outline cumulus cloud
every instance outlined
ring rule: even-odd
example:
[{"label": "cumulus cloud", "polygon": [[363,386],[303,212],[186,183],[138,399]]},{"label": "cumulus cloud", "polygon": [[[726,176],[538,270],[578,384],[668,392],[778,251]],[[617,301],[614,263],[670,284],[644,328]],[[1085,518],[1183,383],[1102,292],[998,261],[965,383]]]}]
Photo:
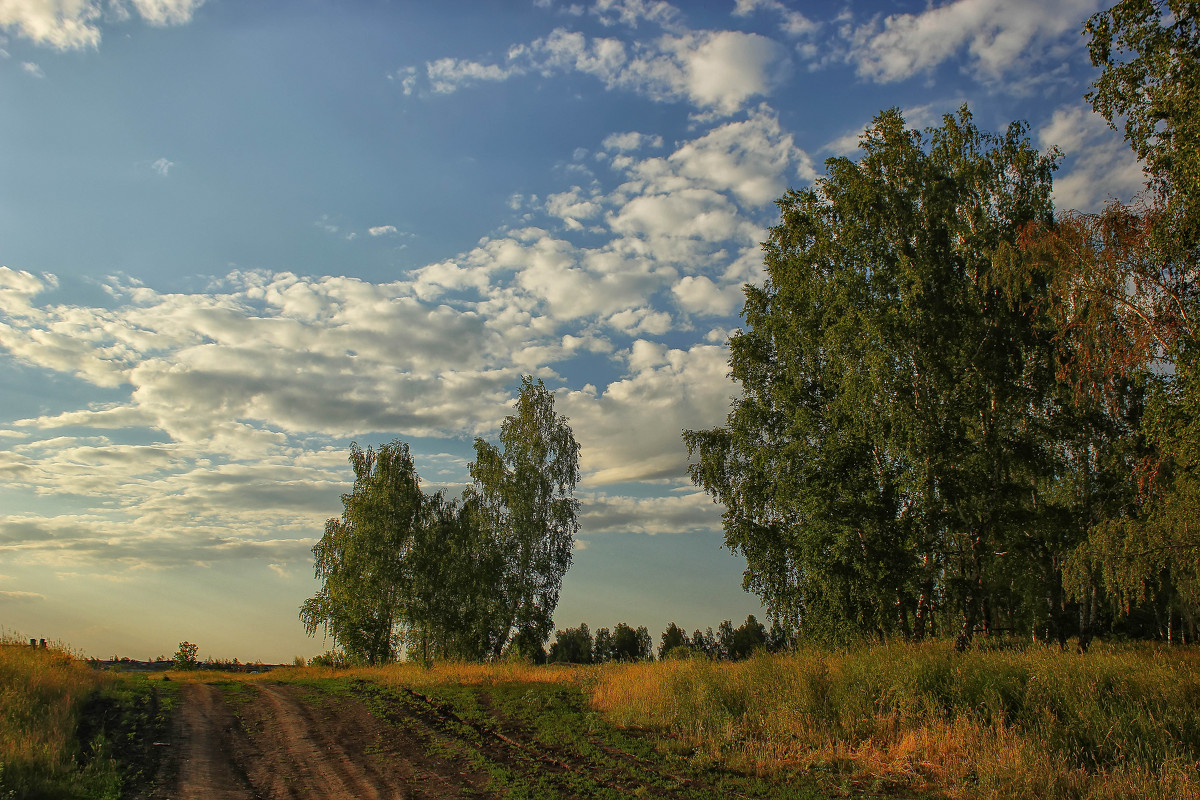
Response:
[{"label": "cumulus cloud", "polygon": [[787,35],[795,37],[800,36],[814,32],[818,26],[800,12],[790,9],[778,0],[736,0],[735,7],[733,12],[734,16],[745,17],[757,11],[763,11],[777,15],[780,20],[781,28]]},{"label": "cumulus cloud", "polygon": [[1103,118],[1083,104],[1058,108],[1049,121],[1037,132],[1041,148],[1059,147],[1066,158],[1066,169],[1054,179],[1054,202],[1057,207],[1090,212],[1099,211],[1108,200],[1115,199],[1126,202],[1145,188],[1146,176],[1140,163],[1120,134],[1109,128]]},{"label": "cumulus cloud", "polygon": [[614,150],[622,153],[640,150],[646,148],[660,148],[664,144],[661,135],[649,135],[636,132],[612,133],[604,138],[602,145],[606,150]]},{"label": "cumulus cloud", "polygon": [[397,233],[397,228],[393,225],[372,226],[368,230],[369,236],[376,237],[389,235],[393,235]]},{"label": "cumulus cloud", "polygon": [[967,66],[977,77],[990,82],[999,82],[1015,71],[1028,71],[1033,64],[1061,54],[1059,40],[1064,33],[1076,31],[1084,19],[1100,7],[1099,0],[1066,0],[1056,3],[1046,3],[1041,0],[953,0],[917,13],[892,14],[853,29],[849,32],[851,44],[849,57],[862,77],[881,82],[897,81],[931,69],[966,50]]},{"label": "cumulus cloud", "polygon": [[[648,41],[626,41],[604,37],[590,38],[579,32],[557,28],[544,38],[511,47],[502,63],[485,63],[468,59],[444,58],[425,63],[425,73],[431,92],[446,94],[480,82],[496,82],[532,73],[548,76],[576,71],[597,78],[609,89],[630,90],[660,101],[687,101],[700,108],[722,114],[734,114],[753,98],[768,95],[786,74],[789,64],[785,48],[765,36],[737,31],[707,31],[668,33]],[[417,71],[409,66],[395,73],[407,95],[415,90]],[[631,4],[611,4],[612,19],[624,19],[619,12]]]},{"label": "cumulus cloud", "polygon": [[[12,32],[37,44],[67,50],[97,47],[101,39],[100,23],[103,16],[100,0],[0,0],[0,28]],[[139,17],[149,24],[159,26],[184,24],[190,21],[196,9],[203,4],[204,0],[127,0]],[[116,18],[128,17],[130,13],[125,3],[116,2],[109,5]]]},{"label": "cumulus cloud", "polygon": [[689,491],[685,493],[658,497],[632,497],[598,492],[582,494],[583,510],[580,521],[582,535],[610,533],[673,534],[721,530],[720,510],[704,492]]},{"label": "cumulus cloud", "polygon": [[561,393],[558,398],[564,413],[571,419],[578,440],[582,445],[581,465],[591,486],[650,479],[679,479],[685,474],[686,455],[680,436],[681,430],[710,428],[723,422],[733,396],[734,384],[727,379],[729,353],[723,346],[697,345],[687,350],[670,348],[641,338],[625,355],[628,366],[628,376],[610,384],[602,392],[592,387]]}]

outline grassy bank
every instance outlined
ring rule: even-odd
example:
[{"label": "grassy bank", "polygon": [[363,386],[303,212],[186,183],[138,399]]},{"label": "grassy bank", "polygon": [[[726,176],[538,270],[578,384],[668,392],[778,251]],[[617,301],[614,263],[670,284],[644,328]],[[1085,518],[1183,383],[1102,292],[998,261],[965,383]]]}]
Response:
[{"label": "grassy bank", "polygon": [[9,637],[0,642],[0,798],[119,798],[124,789],[146,781],[145,771],[153,759],[148,750],[169,716],[170,699],[160,697],[160,689],[138,676],[120,676],[96,671],[61,647],[33,648]]},{"label": "grassy bank", "polygon": [[[631,733],[630,740],[608,733],[614,752],[626,750],[637,737],[658,745],[664,762],[690,774],[716,766],[763,777],[764,784],[817,785],[832,796],[860,791],[967,798],[1168,798],[1200,799],[1200,649],[1099,645],[1083,656],[1040,647],[953,652],[947,642],[827,650],[814,648],[730,664],[703,659],[581,667],[510,664],[403,664],[361,669],[291,668],[260,675],[174,674],[172,683],[96,673],[64,652],[0,646],[0,796],[113,797],[146,777],[135,774],[153,761],[145,749],[165,721],[172,697],[165,694],[181,680],[290,682],[350,686],[360,679],[400,698],[410,688],[450,704],[464,720],[488,707],[528,732],[547,726],[546,742],[565,747],[572,725],[597,736],[596,719]],[[525,719],[522,704],[559,711]],[[587,755],[587,740],[574,748]]]},{"label": "grassy bank", "polygon": [[737,664],[688,661],[610,667],[597,673],[592,703],[619,724],[666,728],[696,749],[697,756],[766,773],[802,767],[822,775],[824,784],[841,787],[890,783],[935,790],[962,798],[1200,798],[1200,652],[1147,646],[1098,648],[1084,656],[1041,648],[954,653],[945,643],[900,644],[836,652],[814,649],[785,656],[762,656]]}]

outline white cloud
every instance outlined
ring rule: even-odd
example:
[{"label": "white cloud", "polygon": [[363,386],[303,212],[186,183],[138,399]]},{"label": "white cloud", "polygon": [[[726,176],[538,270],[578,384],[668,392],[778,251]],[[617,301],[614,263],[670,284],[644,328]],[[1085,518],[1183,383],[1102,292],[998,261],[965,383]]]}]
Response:
[{"label": "white cloud", "polygon": [[[663,35],[651,41],[635,41],[629,45],[614,38],[589,38],[581,33],[558,28],[533,43],[513,45],[503,63],[486,64],[472,60],[445,58],[427,62],[425,70],[431,92],[448,93],[484,81],[500,81],[534,72],[546,76],[575,71],[599,78],[607,88],[633,91],[660,101],[688,101],[700,108],[728,115],[738,111],[752,98],[769,94],[783,77],[789,64],[785,50],[777,42],[757,34],[734,31],[705,31]],[[395,73],[402,81],[417,74],[406,68]],[[404,84],[406,95],[413,84]]]},{"label": "white cloud", "polygon": [[647,148],[661,148],[664,142],[660,135],[649,135],[636,132],[612,133],[604,138],[602,145],[606,150],[614,150],[622,153],[631,152]]},{"label": "white cloud", "polygon": [[20,591],[6,591],[0,590],[0,603],[16,604],[19,603],[26,603],[46,600],[45,595],[36,592]]},{"label": "white cloud", "polygon": [[636,28],[640,22],[648,22],[663,27],[674,27],[678,25],[681,16],[679,10],[664,0],[595,0],[590,12],[606,25],[620,24]]},{"label": "white cloud", "polygon": [[850,59],[856,63],[859,76],[882,82],[898,81],[931,69],[966,50],[968,68],[981,79],[998,83],[1013,72],[1029,72],[1035,64],[1060,54],[1054,44],[1063,34],[1078,31],[1082,21],[1099,8],[1099,0],[1065,0],[1049,4],[1042,0],[955,0],[927,8],[919,14],[893,14],[852,30]]},{"label": "white cloud", "polygon": [[160,158],[151,163],[151,168],[161,177],[167,177],[171,168],[175,166],[175,162],[170,161],[165,158]]},{"label": "white cloud", "polygon": [[190,22],[196,9],[203,4],[206,0],[129,0],[142,18],[150,24],[156,26],[179,25]]},{"label": "white cloud", "polygon": [[[50,46],[60,50],[80,49],[97,47],[101,39],[100,22],[103,15],[100,0],[0,0],[0,28],[10,31],[37,44]],[[205,0],[128,0],[141,18],[149,24],[159,26],[184,24],[190,21],[194,12]],[[117,19],[129,15],[124,3],[116,2],[111,5]]]},{"label": "white cloud", "polygon": [[814,32],[818,26],[798,11],[790,9],[778,0],[736,0],[735,8],[733,12],[734,16],[748,16],[756,11],[766,11],[779,15],[781,22],[781,29],[789,36],[800,36]]},{"label": "white cloud", "polygon": [[32,62],[23,62],[21,65],[23,71],[28,74],[36,78],[45,78],[45,74],[41,67],[37,64]]},{"label": "white cloud", "polygon": [[580,521],[582,535],[609,533],[673,534],[721,530],[720,509],[707,494],[692,491],[685,494],[660,497],[630,497],[599,492],[582,494],[583,510]]},{"label": "white cloud", "polygon": [[397,228],[393,225],[383,225],[368,228],[369,236],[376,237],[388,235],[393,235],[397,233]]},{"label": "white cloud", "polygon": [[1117,132],[1110,129],[1104,119],[1083,104],[1058,108],[1047,124],[1038,131],[1039,144],[1044,150],[1056,146],[1062,150],[1067,159],[1066,170],[1055,177],[1053,195],[1055,205],[1060,209],[1075,209],[1087,212],[1099,211],[1108,200],[1115,199],[1126,202],[1145,188],[1146,176],[1132,151]]},{"label": "white cloud", "polygon": [[516,75],[524,74],[526,70],[522,67],[517,65],[502,67],[494,64],[488,65],[473,61],[450,58],[443,58],[427,63],[426,72],[432,90],[436,93],[451,93],[464,86],[485,81],[495,82],[505,80]]},{"label": "white cloud", "polygon": [[680,478],[685,474],[686,454],[681,438],[682,429],[704,429],[723,423],[736,387],[728,379],[728,350],[723,346],[696,345],[687,350],[668,348],[646,340],[638,340],[627,354],[628,376],[612,383],[599,393],[592,387],[558,394],[563,414],[569,417],[581,448],[581,465],[591,486],[650,479]]}]

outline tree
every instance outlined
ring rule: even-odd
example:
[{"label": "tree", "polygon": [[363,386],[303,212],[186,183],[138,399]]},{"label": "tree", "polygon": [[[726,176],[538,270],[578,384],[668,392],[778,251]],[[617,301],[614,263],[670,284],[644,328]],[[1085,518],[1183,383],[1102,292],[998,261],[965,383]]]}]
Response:
[{"label": "tree", "polygon": [[[906,128],[898,110],[882,112],[862,137],[860,161],[838,158],[827,161],[828,176],[807,191],[790,191],[778,202],[782,217],[765,244],[766,285],[746,287],[745,326],[730,339],[732,375],[742,390],[722,428],[684,432],[692,479],[722,505],[726,545],[747,557],[744,586],[758,593],[774,620],[824,636],[898,632],[925,635],[940,599],[958,612],[958,646],[968,645],[977,626],[989,627],[1010,574],[1054,562],[1052,549],[1023,546],[1022,537],[1039,508],[1029,500],[1038,481],[1053,472],[1045,430],[1054,382],[1049,339],[1008,299],[992,268],[996,253],[1029,223],[1052,219],[1050,192],[1055,155],[1041,155],[1029,144],[1024,126],[1014,123],[1003,136],[979,132],[965,106],[926,136]],[[1027,615],[1027,604],[1006,602],[1005,606]]]},{"label": "tree", "polygon": [[402,620],[412,566],[406,560],[417,532],[425,523],[426,503],[407,443],[395,441],[376,450],[351,444],[350,462],[356,474],[352,492],[342,496],[343,515],[327,520],[324,534],[314,547],[316,577],[324,581],[318,594],[304,603],[299,614],[309,636],[322,625],[349,657],[371,664],[386,663],[395,659],[400,641],[395,628]]},{"label": "tree", "polygon": [[586,623],[582,623],[579,627],[555,631],[555,637],[556,641],[552,644],[548,656],[548,662],[583,664],[593,663],[593,638]]},{"label": "tree", "polygon": [[1125,138],[1146,167],[1156,202],[1156,229],[1161,244],[1186,252],[1193,267],[1200,240],[1200,37],[1200,8],[1191,0],[1124,0],[1090,18],[1085,27],[1092,64],[1103,71],[1086,97],[1114,129],[1123,122]]},{"label": "tree", "polygon": [[503,422],[500,437],[501,449],[483,440],[475,439],[476,459],[469,467],[475,485],[466,498],[503,561],[499,589],[498,620],[491,645],[496,657],[513,638],[521,635],[529,641],[546,642],[553,629],[552,615],[557,603],[562,579],[572,560],[579,504],[572,494],[579,477],[579,449],[567,419],[555,412],[553,395],[540,380],[524,377],[514,413]]},{"label": "tree", "polygon": [[179,648],[173,657],[173,665],[176,670],[195,670],[199,665],[197,660],[198,646],[187,641],[184,641],[179,643]]},{"label": "tree", "polygon": [[767,647],[767,630],[751,613],[746,620],[734,633],[730,649],[730,657],[734,660],[740,660],[751,657],[756,650]]},{"label": "tree", "polygon": [[1089,51],[1093,64],[1102,70],[1087,98],[1114,129],[1122,124],[1126,140],[1144,164],[1148,177],[1148,200],[1139,208],[1113,204],[1100,215],[1073,214],[1030,232],[1025,252],[1049,280],[1060,311],[1060,334],[1084,354],[1082,374],[1098,375],[1110,385],[1134,382],[1145,388],[1144,410],[1135,427],[1141,447],[1130,471],[1136,499],[1092,521],[1088,537],[1070,557],[1070,588],[1082,601],[1105,590],[1117,611],[1128,616],[1139,604],[1150,602],[1162,638],[1175,640],[1174,619],[1181,614],[1194,636],[1200,603],[1200,462],[1200,334],[1196,322],[1200,307],[1200,6],[1183,0],[1124,0],[1088,20]]},{"label": "tree", "polygon": [[612,634],[606,626],[598,629],[594,637],[593,646],[593,663],[605,663],[614,659],[613,650]]},{"label": "tree", "polygon": [[577,524],[578,503],[571,494],[578,479],[578,448],[566,419],[553,411],[553,396],[540,381],[524,378],[514,414],[506,418],[501,429],[501,449],[477,438],[476,461],[469,466],[475,482],[459,500],[448,500],[442,492],[424,494],[407,444],[397,440],[376,450],[352,444],[350,460],[356,474],[352,493],[343,496],[343,516],[327,521],[324,535],[314,548],[316,577],[323,581],[320,592],[301,606],[300,616],[310,636],[322,625],[349,658],[375,664],[393,660],[405,646],[409,657],[427,662],[433,658],[478,659],[503,655],[545,661],[544,644],[549,635],[562,577],[570,564]]},{"label": "tree", "polygon": [[658,658],[661,660],[667,657],[667,654],[678,648],[689,648],[690,642],[685,631],[677,626],[675,622],[671,622],[661,635],[658,651]]}]

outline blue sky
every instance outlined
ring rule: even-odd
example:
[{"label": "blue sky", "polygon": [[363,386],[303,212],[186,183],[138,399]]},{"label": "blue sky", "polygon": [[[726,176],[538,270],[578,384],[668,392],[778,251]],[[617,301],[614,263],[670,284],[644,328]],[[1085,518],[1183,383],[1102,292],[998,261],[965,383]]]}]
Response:
[{"label": "blue sky", "polygon": [[426,488],[462,488],[474,436],[495,437],[524,373],[544,379],[582,444],[582,529],[556,617],[558,626],[646,624],[656,637],[671,619],[690,630],[762,611],[740,587],[742,562],[721,547],[720,509],[688,483],[680,430],[720,425],[736,388],[726,377],[726,336],[738,326],[742,284],[762,281],[760,246],[784,190],[811,185],[830,156],[854,156],[857,134],[881,108],[899,106],[912,126],[931,125],[966,101],[984,130],[1026,119],[1034,144],[1064,150],[1055,196],[1058,207],[1090,210],[1141,188],[1140,167],[1082,98],[1093,75],[1080,31],[1098,0],[956,0],[952,2],[731,0],[673,5],[652,0],[465,2],[237,2],[212,0],[0,0],[0,627],[66,642],[92,655],[167,656],[186,638],[206,656],[276,661],[323,651],[330,643],[303,635],[297,606],[316,591],[309,550],[349,484],[348,443],[411,442]]}]

